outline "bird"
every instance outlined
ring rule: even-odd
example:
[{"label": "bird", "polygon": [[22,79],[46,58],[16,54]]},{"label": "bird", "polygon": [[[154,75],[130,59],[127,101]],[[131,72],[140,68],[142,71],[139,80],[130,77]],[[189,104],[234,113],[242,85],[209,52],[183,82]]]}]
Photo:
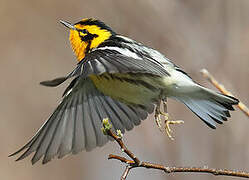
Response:
[{"label": "bird", "polygon": [[57,86],[70,79],[71,79],[69,86],[65,89],[60,103],[53,113],[31,139],[28,143],[10,156],[20,154],[17,161],[22,160],[34,152],[31,162],[34,164],[42,158],[42,163],[45,164],[56,157],[61,158],[68,154],[76,154],[84,150],[88,151],[106,144],[111,139],[103,134],[101,130],[103,118],[108,118],[112,126],[112,130],[119,130],[123,133],[132,129],[137,126],[151,114],[155,111],[155,121],[159,128],[161,128],[161,121],[164,117],[166,124],[165,128],[170,138],[172,130],[169,127],[170,124],[180,124],[182,121],[167,120],[168,116],[167,112],[161,110],[160,104],[167,105],[167,98],[171,98],[184,104],[208,126],[215,129],[217,124],[222,124],[230,115],[229,111],[234,110],[233,105],[238,104],[239,100],[234,97],[219,93],[204,87],[194,81],[185,71],[175,64],[160,52],[143,44],[117,33],[110,27],[100,20],[93,18],[85,18],[74,24],[64,21],[59,22],[69,29],[69,40],[73,51],[78,61],[77,65],[72,72],[65,76],[46,81],[41,82],[41,85],[52,87]]}]

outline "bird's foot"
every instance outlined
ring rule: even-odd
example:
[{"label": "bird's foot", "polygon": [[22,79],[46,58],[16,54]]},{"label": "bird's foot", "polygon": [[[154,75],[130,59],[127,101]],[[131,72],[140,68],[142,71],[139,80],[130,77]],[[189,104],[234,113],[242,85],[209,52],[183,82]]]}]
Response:
[{"label": "bird's foot", "polygon": [[172,120],[169,120],[169,116],[170,117],[168,113],[167,112],[167,99],[164,99],[163,102],[164,111],[165,123],[165,130],[168,137],[172,140],[174,140],[173,136],[170,134],[173,133],[172,129],[170,128],[170,124],[181,124],[185,122],[182,120],[174,120],[176,121]]},{"label": "bird's foot", "polygon": [[163,116],[165,120],[164,123],[165,121],[165,127],[164,129],[168,137],[172,140],[174,140],[173,136],[172,135],[173,131],[170,127],[170,125],[179,124],[181,124],[185,122],[182,120],[169,120],[169,114],[164,112],[158,111],[156,111],[155,116],[156,123],[158,127],[161,131],[163,131],[162,127],[161,116]]},{"label": "bird's foot", "polygon": [[[165,122],[165,130],[168,137],[172,140],[174,140],[173,136],[171,135],[173,132],[173,131],[170,127],[171,123],[172,125],[177,124],[181,124],[185,122],[182,120],[172,120],[166,119]],[[168,113],[166,113],[167,115],[167,119],[169,117]]]},{"label": "bird's foot", "polygon": [[[159,101],[156,107],[155,112],[155,120],[158,127],[161,132],[165,131],[168,137],[172,140],[174,140],[173,136],[171,135],[173,132],[173,131],[170,127],[170,125],[177,124],[181,124],[185,122],[182,120],[169,120],[169,116],[170,117],[168,113],[167,112],[167,100],[165,99],[161,100],[163,101],[163,110],[164,108],[163,113],[160,109],[160,104],[161,102]],[[162,122],[161,117],[163,117],[165,121],[164,120],[165,126],[163,130],[162,126]]]}]

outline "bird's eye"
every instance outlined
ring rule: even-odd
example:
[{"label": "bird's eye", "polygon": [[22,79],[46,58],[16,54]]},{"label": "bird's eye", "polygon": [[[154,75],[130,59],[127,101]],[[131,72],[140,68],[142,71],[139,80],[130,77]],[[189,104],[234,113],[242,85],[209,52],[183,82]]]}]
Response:
[{"label": "bird's eye", "polygon": [[89,32],[85,29],[84,28],[81,32],[84,34],[87,34]]}]

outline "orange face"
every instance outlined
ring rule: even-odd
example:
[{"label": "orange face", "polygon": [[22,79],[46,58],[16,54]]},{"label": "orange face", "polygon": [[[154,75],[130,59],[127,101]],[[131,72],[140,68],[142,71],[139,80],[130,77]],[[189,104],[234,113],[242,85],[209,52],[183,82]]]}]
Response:
[{"label": "orange face", "polygon": [[110,29],[111,28],[104,28],[104,24],[99,24],[99,21],[92,19],[83,19],[83,20],[75,24],[74,27],[76,29],[70,29],[70,34],[69,39],[73,50],[78,60],[79,61],[80,61],[84,58],[86,53],[97,47],[103,42],[111,37],[113,33]]}]

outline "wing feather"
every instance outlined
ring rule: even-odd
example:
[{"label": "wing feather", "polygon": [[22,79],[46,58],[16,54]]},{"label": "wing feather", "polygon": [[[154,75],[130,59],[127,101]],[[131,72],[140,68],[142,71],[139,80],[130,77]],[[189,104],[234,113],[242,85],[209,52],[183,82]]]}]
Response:
[{"label": "wing feather", "polygon": [[80,76],[87,77],[92,74],[99,75],[105,73],[141,73],[150,74],[158,76],[171,76],[167,71],[162,63],[163,56],[161,55],[159,59],[157,58],[152,58],[156,55],[152,55],[150,57],[148,52],[146,56],[141,52],[137,52],[138,49],[134,50],[130,48],[114,47],[101,47],[93,50],[84,57],[84,59],[79,62],[76,67],[71,73],[64,77],[54,78],[56,79],[41,82],[42,85],[47,86],[53,87],[59,85],[68,79],[75,76]]},{"label": "wing feather", "polygon": [[72,153],[75,154],[76,154],[81,151],[85,149],[85,143],[86,139],[84,130],[83,126],[83,122],[82,118],[83,114],[83,108],[82,104],[79,104],[75,107],[77,108],[76,113],[75,122],[74,135],[73,146]]},{"label": "wing feather", "polygon": [[132,111],[129,107],[124,104],[120,102],[117,101],[115,102],[119,108],[123,111],[130,120],[131,121],[136,125],[140,124],[140,119],[138,118],[136,113],[133,112],[135,111]]},{"label": "wing feather", "polygon": [[21,160],[29,155],[33,152],[36,152],[31,160],[33,164],[40,160],[43,156],[43,165],[55,157],[61,158],[67,154],[71,153],[75,154],[83,150],[89,151],[98,146],[102,146],[110,139],[101,132],[102,120],[105,118],[109,118],[114,130],[120,129],[123,133],[126,130],[131,130],[135,125],[139,125],[143,119],[144,119],[148,116],[148,112],[138,107],[128,106],[105,95],[98,91],[89,78],[77,78],[77,80],[72,88],[64,97],[60,104],[49,118],[28,143],[19,150],[11,155],[12,156],[24,152],[17,160]]},{"label": "wing feather", "polygon": [[53,135],[57,126],[58,123],[62,116],[64,108],[64,105],[63,107],[56,117],[52,119],[50,119],[51,123],[48,127],[44,133],[44,134],[36,150],[35,154],[32,159],[32,164],[33,164],[39,160],[45,153],[50,143],[50,141],[53,137]]},{"label": "wing feather", "polygon": [[160,76],[169,76],[169,74],[161,63],[157,61],[153,60],[148,57],[146,57],[140,56],[128,49],[121,49],[123,48],[117,49],[118,48],[113,49],[113,47],[105,47],[104,49],[102,48],[97,49],[91,52],[85,56],[85,57],[79,65],[83,67],[83,71],[81,73],[86,77],[92,74],[96,74],[98,75],[106,72],[109,73],[143,73],[155,75]]},{"label": "wing feather", "polygon": [[89,151],[96,147],[96,138],[93,125],[92,125],[90,113],[91,112],[89,107],[88,96],[86,93],[83,98],[83,124],[86,140],[85,145],[86,143],[86,150]]},{"label": "wing feather", "polygon": [[58,153],[58,158],[62,158],[63,157],[67,154],[71,152],[73,139],[74,121],[75,123],[74,117],[75,111],[75,107],[72,106],[69,114],[67,123],[66,124],[64,136],[62,137],[60,145],[58,150],[59,154]]},{"label": "wing feather", "polygon": [[[120,109],[120,108],[110,97],[107,101],[106,99],[106,103],[110,105],[108,106],[112,109],[113,115],[114,116],[121,122],[125,129],[129,130],[133,129],[134,125],[125,112]],[[142,118],[144,118],[143,116]]]},{"label": "wing feather", "polygon": [[101,146],[107,142],[107,139],[100,130],[102,126],[102,122],[101,117],[103,116],[100,116],[97,107],[96,109],[96,104],[97,104],[95,100],[96,97],[94,91],[89,93],[89,97],[88,99],[90,111],[89,114],[91,117],[91,121],[94,128],[95,133],[96,137],[96,146]]}]

